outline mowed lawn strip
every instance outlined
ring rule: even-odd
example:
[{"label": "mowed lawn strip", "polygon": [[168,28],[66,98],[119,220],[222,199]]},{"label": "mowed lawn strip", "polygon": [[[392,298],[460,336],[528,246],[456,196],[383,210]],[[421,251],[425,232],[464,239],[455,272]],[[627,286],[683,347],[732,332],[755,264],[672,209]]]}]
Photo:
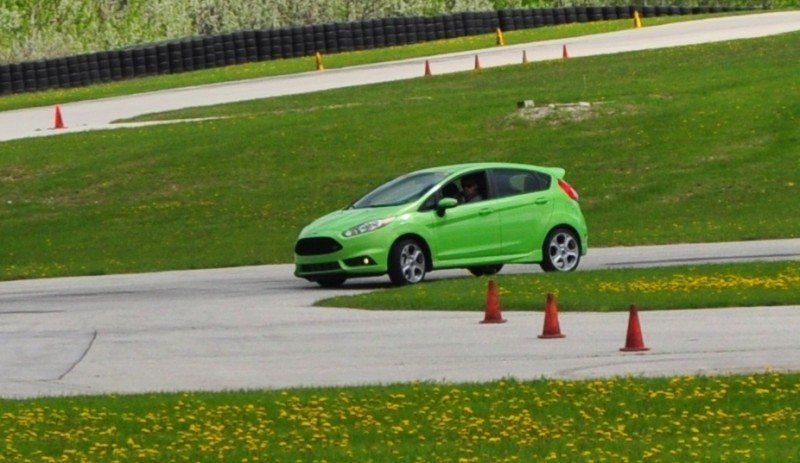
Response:
[{"label": "mowed lawn strip", "polygon": [[444,279],[400,288],[386,288],[358,295],[339,296],[318,301],[316,305],[321,306],[384,310],[484,310],[489,279],[495,280],[503,310],[520,311],[544,311],[547,293],[555,295],[559,311],[626,311],[634,303],[644,310],[791,305],[800,305],[800,261],[703,265],[637,269],[600,270],[566,273],[499,274],[493,277]]},{"label": "mowed lawn strip", "polygon": [[[0,279],[149,271],[291,262],[295,237],[304,225],[325,213],[344,207],[363,193],[394,176],[423,167],[470,161],[506,161],[565,167],[567,180],[579,191],[590,234],[590,247],[800,237],[800,222],[796,218],[800,156],[800,108],[790,97],[798,93],[800,66],[799,32],[769,38],[521,65],[207,108],[196,108],[160,117],[228,116],[221,120],[38,138],[4,143],[0,152]],[[593,103],[584,120],[558,113],[538,121],[517,112],[516,102],[531,98],[541,105],[585,101]]]},{"label": "mowed lawn strip", "polygon": [[386,386],[215,393],[160,394],[16,400],[0,400],[0,432],[4,437],[0,461],[129,462],[193,461],[348,462],[356,461],[395,462],[652,461],[681,462],[698,460],[784,462],[795,461],[800,443],[800,410],[796,404],[800,388],[800,374],[771,374],[647,379],[630,377],[581,381],[542,380],[521,382],[509,379],[482,384],[418,383]]},{"label": "mowed lawn strip", "polygon": [[[10,95],[0,97],[0,111],[50,105],[176,88],[314,71],[316,67],[315,56],[263,61],[183,73],[140,78],[70,89],[59,89]],[[326,70],[358,65],[369,64],[491,47],[496,45],[496,34],[486,34],[415,44],[352,52],[329,54],[323,53],[323,64]],[[632,19],[578,23],[556,26],[505,32],[504,38],[507,45],[601,33],[628,29],[632,28]],[[645,19],[645,25],[651,26],[747,13],[748,12],[656,17]]]}]

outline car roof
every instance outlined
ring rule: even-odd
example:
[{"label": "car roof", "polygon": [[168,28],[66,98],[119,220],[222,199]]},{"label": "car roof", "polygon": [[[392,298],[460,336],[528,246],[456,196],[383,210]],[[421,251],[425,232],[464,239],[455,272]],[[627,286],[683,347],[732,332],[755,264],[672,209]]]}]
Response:
[{"label": "car roof", "polygon": [[557,178],[562,178],[565,172],[563,168],[555,167],[546,167],[535,165],[517,163],[495,162],[483,162],[479,163],[469,163],[455,164],[426,168],[416,172],[444,172],[450,175],[466,173],[471,171],[485,169],[499,169],[506,168],[530,170],[535,170],[555,176]]}]

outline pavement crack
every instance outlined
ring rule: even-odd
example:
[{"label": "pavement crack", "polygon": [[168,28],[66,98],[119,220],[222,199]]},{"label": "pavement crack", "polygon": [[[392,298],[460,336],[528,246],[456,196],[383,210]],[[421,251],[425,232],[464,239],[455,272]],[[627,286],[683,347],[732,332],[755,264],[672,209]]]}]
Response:
[{"label": "pavement crack", "polygon": [[73,370],[86,356],[93,345],[98,335],[98,331],[96,330],[92,333],[92,337],[87,346],[77,360],[62,374],[56,380],[61,380]]}]

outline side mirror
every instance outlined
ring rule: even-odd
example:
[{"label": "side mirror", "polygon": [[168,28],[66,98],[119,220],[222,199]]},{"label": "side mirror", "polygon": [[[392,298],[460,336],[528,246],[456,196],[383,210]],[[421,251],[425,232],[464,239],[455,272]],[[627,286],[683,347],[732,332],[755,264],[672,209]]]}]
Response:
[{"label": "side mirror", "polygon": [[450,197],[443,197],[437,204],[437,215],[441,217],[445,215],[446,209],[452,208],[458,206],[458,200],[454,198]]}]

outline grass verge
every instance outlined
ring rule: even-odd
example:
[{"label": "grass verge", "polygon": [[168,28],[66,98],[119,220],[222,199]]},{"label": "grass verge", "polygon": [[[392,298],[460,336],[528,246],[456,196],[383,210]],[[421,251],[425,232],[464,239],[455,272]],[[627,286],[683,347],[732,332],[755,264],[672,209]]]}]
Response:
[{"label": "grass verge", "polygon": [[764,374],[743,376],[653,378],[619,378],[584,381],[543,380],[524,382],[505,380],[478,385],[421,383],[394,386],[215,393],[198,393],[62,398],[15,401],[0,399],[0,431],[5,437],[0,461],[63,462],[263,461],[286,462],[413,462],[640,461],[679,462],[699,460],[785,462],[797,461],[797,449],[800,445],[800,412],[795,403],[800,390],[800,374]]},{"label": "grass verge", "polygon": [[[134,79],[71,89],[58,89],[0,97],[0,111],[57,104],[176,88],[314,71],[315,67],[315,57],[309,57],[264,61],[191,72]],[[326,69],[331,69],[405,59],[491,47],[495,45],[495,34],[486,34],[403,46],[325,55],[323,61]],[[631,20],[589,22],[506,32],[504,36],[508,45],[622,30],[631,28]],[[658,17],[645,19],[648,26],[725,16],[729,14]]]},{"label": "grass verge", "polygon": [[[498,275],[492,278],[497,282],[503,310],[544,311],[546,293],[557,295],[559,311],[626,311],[632,303],[645,310],[785,305],[800,304],[800,261],[732,264],[656,268],[585,271],[566,274],[544,273],[516,275]],[[474,278],[470,277],[435,281],[406,287],[382,289],[363,294],[333,297],[319,301],[315,305],[322,306],[385,310],[469,310],[482,311],[485,306],[488,277]]]}]

